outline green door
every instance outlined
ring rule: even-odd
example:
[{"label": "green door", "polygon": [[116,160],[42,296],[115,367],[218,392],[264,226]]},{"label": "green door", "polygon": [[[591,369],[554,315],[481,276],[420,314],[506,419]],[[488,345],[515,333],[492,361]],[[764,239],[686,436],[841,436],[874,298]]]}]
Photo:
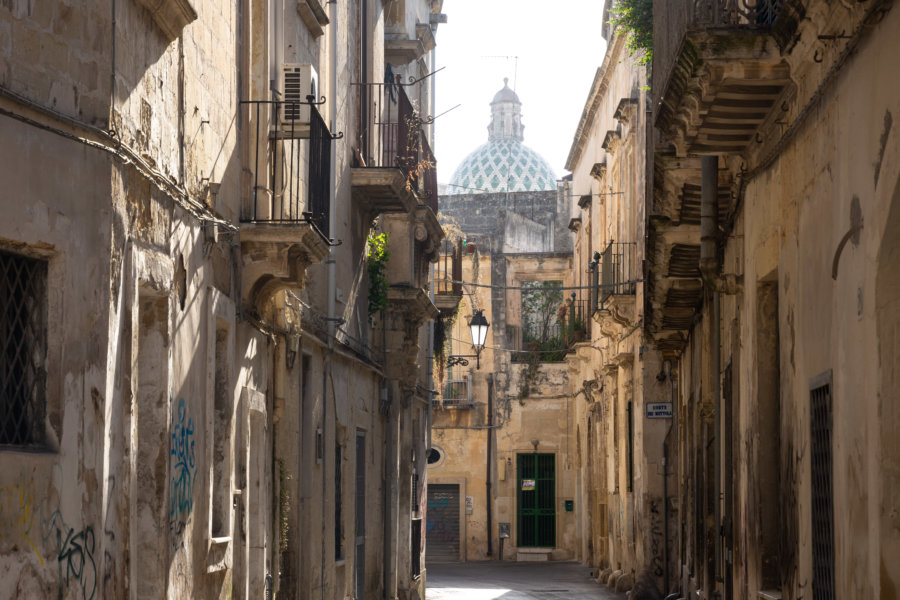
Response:
[{"label": "green door", "polygon": [[519,547],[555,547],[555,454],[518,454],[517,459],[517,493],[518,525],[517,530]]}]

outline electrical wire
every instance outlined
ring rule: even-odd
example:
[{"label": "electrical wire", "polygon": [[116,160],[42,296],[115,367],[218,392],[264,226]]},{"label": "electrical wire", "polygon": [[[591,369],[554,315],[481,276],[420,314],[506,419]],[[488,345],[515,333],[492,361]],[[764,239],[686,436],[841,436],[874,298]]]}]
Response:
[{"label": "electrical wire", "polygon": [[510,286],[490,284],[484,284],[460,280],[446,279],[437,279],[434,281],[469,285],[475,287],[503,290],[549,291],[588,290],[594,289],[613,288],[639,283],[644,283],[644,278],[623,281],[619,281],[615,283],[600,283],[596,285],[576,286]]}]

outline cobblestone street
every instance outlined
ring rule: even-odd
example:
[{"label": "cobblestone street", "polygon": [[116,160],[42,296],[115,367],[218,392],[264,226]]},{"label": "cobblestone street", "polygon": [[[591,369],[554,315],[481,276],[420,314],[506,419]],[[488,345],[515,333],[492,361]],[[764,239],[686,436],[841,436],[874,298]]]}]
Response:
[{"label": "cobblestone street", "polygon": [[598,585],[590,576],[590,569],[575,562],[506,562],[493,561],[486,562],[443,564],[429,564],[427,572],[427,600],[548,600],[625,599],[625,594],[616,594],[603,585]]}]

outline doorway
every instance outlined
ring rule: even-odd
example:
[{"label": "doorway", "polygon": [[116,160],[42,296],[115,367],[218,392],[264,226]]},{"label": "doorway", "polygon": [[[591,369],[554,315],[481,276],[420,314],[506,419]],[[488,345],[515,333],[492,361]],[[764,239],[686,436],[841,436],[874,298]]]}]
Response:
[{"label": "doorway", "polygon": [[522,547],[555,547],[555,454],[518,454],[517,459],[517,546]]}]

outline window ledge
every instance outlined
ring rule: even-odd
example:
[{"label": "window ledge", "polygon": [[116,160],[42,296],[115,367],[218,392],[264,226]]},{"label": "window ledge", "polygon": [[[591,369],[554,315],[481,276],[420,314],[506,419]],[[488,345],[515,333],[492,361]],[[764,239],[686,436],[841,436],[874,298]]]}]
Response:
[{"label": "window ledge", "polygon": [[319,0],[297,0],[297,10],[302,20],[314,37],[318,37],[324,34],[324,26],[329,24],[329,20],[326,13]]},{"label": "window ledge", "polygon": [[232,568],[232,560],[231,545],[232,537],[210,537],[207,557],[207,573],[213,573],[227,570]]},{"label": "window ledge", "polygon": [[138,0],[151,14],[152,18],[163,31],[169,39],[177,38],[185,26],[197,19],[198,15],[189,0]]},{"label": "window ledge", "polygon": [[782,600],[782,595],[780,591],[770,590],[762,590],[758,592],[758,600]]}]

